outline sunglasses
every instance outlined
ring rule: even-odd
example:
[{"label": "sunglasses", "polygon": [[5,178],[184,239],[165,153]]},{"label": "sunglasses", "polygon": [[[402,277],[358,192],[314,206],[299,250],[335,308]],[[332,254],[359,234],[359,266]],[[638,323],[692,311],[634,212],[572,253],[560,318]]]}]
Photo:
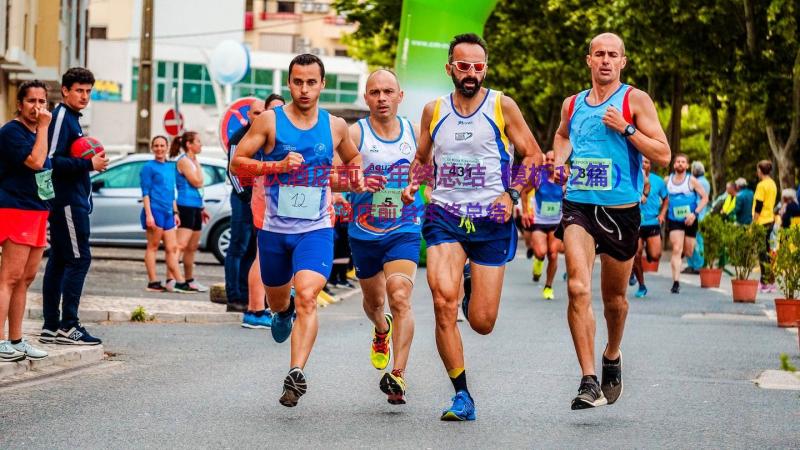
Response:
[{"label": "sunglasses", "polygon": [[473,63],[462,61],[454,61],[451,65],[455,67],[458,71],[463,72],[468,72],[471,68],[477,73],[481,73],[485,71],[486,67],[486,63],[483,62]]}]

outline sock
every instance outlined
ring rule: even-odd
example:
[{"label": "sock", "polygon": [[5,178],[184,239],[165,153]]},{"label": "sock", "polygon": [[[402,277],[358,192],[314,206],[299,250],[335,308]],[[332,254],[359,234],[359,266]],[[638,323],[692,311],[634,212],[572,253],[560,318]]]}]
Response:
[{"label": "sock", "polygon": [[11,344],[15,345],[21,343],[22,341],[22,339],[18,339],[16,340],[10,340]]},{"label": "sock", "polygon": [[463,391],[467,392],[469,394],[467,386],[466,375],[464,368],[456,368],[448,371],[448,375],[453,386],[456,392]]},{"label": "sock", "polygon": [[553,288],[549,285],[545,285],[544,289],[545,288],[546,289]]},{"label": "sock", "polygon": [[249,313],[253,314],[257,317],[261,317],[264,315],[265,311],[266,310],[260,310],[258,311],[249,311]]}]

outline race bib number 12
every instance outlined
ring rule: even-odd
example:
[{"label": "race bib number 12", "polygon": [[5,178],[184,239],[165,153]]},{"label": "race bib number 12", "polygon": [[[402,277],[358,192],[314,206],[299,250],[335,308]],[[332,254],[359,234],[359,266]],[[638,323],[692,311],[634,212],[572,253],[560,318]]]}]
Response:
[{"label": "race bib number 12", "polygon": [[302,186],[294,186],[288,185],[279,187],[278,210],[278,216],[283,217],[299,219],[315,219],[319,217],[322,192],[321,188]]}]

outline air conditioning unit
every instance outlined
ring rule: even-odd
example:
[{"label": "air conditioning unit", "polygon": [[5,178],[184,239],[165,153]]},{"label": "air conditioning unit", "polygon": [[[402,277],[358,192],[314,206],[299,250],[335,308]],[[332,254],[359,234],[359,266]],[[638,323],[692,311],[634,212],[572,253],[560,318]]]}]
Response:
[{"label": "air conditioning unit", "polygon": [[303,2],[301,5],[301,11],[304,13],[314,13],[316,9],[316,4],[313,2]]},{"label": "air conditioning unit", "polygon": [[304,37],[296,37],[294,44],[295,50],[294,48],[295,53],[310,53],[312,43],[310,38]]}]

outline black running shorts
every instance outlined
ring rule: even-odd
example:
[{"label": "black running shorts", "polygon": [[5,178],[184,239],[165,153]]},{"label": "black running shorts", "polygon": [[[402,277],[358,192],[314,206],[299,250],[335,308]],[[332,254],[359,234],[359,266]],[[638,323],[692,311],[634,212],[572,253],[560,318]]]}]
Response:
[{"label": "black running shorts", "polygon": [[684,221],[678,221],[668,220],[667,228],[668,232],[675,231],[685,231],[685,237],[695,238],[697,234],[698,230],[698,221],[696,220],[691,226],[687,226]]},{"label": "black running shorts", "polygon": [[661,232],[661,225],[640,225],[639,235],[640,239],[645,240],[651,237],[660,236]]},{"label": "black running shorts", "polygon": [[627,261],[635,256],[638,246],[639,228],[641,219],[639,206],[635,205],[628,208],[615,208],[572,202],[564,199],[563,204],[563,215],[561,224],[556,232],[556,237],[563,240],[564,230],[568,227],[574,225],[580,226],[594,239],[596,254],[605,254],[619,261]]}]

